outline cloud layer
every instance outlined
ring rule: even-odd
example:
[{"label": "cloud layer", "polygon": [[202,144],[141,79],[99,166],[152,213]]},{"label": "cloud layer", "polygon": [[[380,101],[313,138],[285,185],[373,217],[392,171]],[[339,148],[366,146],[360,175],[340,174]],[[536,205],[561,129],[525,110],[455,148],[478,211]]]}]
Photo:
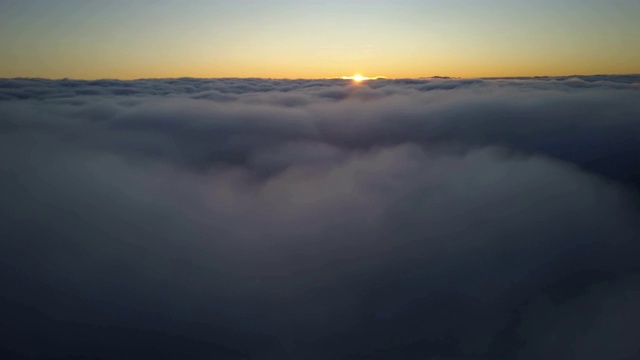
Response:
[{"label": "cloud layer", "polygon": [[640,149],[640,76],[596,76],[551,78],[378,80],[355,85],[343,80],[194,79],[98,81],[0,79],[0,262],[2,357],[24,359],[84,357],[104,359],[213,358],[432,358],[445,359],[634,358],[640,349],[632,334],[640,332],[638,300]]}]

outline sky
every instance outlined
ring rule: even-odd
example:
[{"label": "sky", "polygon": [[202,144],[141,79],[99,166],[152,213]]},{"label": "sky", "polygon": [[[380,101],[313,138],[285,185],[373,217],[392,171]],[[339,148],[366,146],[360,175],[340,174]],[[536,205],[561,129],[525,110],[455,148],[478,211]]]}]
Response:
[{"label": "sky", "polygon": [[347,1],[296,1],[276,0],[254,1],[185,1],[9,0],[1,0],[0,8],[0,77],[30,77],[92,79],[107,78],[127,79],[146,78],[201,77],[332,78],[359,73],[370,77],[410,78],[434,76],[477,77],[639,73],[640,69],[640,21],[640,2],[632,0],[548,0],[526,1],[489,0],[471,1],[395,0]]}]

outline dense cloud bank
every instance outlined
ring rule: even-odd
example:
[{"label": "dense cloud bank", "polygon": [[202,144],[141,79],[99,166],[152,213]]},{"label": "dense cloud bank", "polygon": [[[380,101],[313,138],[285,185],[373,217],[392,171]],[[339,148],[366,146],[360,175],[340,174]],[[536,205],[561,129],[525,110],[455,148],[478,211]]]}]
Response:
[{"label": "dense cloud bank", "polygon": [[0,79],[0,357],[22,359],[174,359],[243,358],[632,359],[640,354],[636,334],[640,333],[640,75],[549,78],[376,80],[357,85],[341,80],[183,79],[120,81]]}]

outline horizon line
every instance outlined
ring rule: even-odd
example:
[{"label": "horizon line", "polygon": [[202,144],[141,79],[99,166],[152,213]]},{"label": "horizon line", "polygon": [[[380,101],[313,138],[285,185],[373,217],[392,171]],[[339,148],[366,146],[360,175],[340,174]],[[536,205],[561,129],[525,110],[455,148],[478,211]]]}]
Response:
[{"label": "horizon line", "polygon": [[[0,77],[0,80],[39,80],[62,81],[101,81],[99,80],[124,81],[157,80],[190,79],[200,79],[204,80],[225,79],[236,79],[281,80],[287,80],[291,81],[302,80],[334,80],[353,81],[347,76],[325,77],[292,77],[288,78],[280,77],[255,77],[247,76],[243,77],[239,76],[207,77],[180,76],[176,77],[151,77],[129,78],[106,77],[102,78],[78,78],[66,77],[58,78],[18,76],[16,77]],[[419,80],[436,79],[449,80],[472,79],[514,79],[557,78],[580,77],[615,76],[640,76],[640,72],[636,73],[605,73],[583,74],[549,75],[533,75],[491,76],[480,76],[474,77],[435,75],[431,76],[409,77],[393,77],[379,76],[371,77],[365,81],[388,80]]]}]

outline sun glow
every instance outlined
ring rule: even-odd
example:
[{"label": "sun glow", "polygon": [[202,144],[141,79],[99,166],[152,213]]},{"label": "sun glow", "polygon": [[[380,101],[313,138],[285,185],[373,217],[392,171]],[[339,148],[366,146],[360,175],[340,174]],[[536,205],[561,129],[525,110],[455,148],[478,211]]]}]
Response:
[{"label": "sun glow", "polygon": [[352,80],[357,83],[364,82],[362,81],[372,80],[372,78],[363,76],[364,75],[358,74],[356,74],[352,76],[343,76],[342,79],[348,80]]}]

